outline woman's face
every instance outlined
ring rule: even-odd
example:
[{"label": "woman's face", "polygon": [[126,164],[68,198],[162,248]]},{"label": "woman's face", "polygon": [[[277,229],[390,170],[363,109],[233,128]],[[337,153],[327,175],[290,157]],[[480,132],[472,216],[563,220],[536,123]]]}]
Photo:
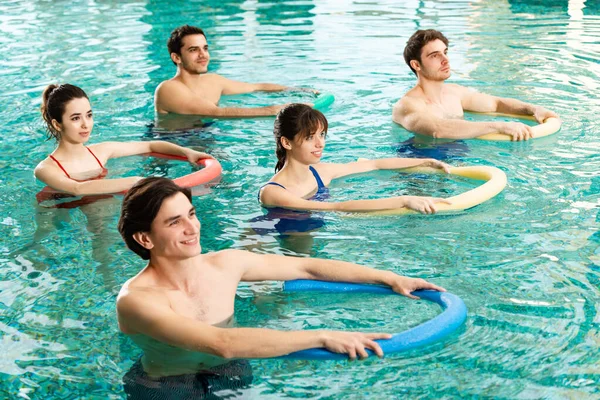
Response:
[{"label": "woman's face", "polygon": [[62,124],[55,120],[53,120],[53,125],[60,133],[60,139],[68,141],[70,143],[85,143],[89,139],[94,123],[90,102],[87,98],[75,98],[68,102],[65,107],[65,111],[62,116]]},{"label": "woman's face", "polygon": [[323,129],[323,127],[319,127],[314,134],[312,134],[306,137],[301,137],[297,136],[294,141],[292,147],[292,157],[306,164],[315,164],[321,161],[320,160],[326,143],[326,133]]}]

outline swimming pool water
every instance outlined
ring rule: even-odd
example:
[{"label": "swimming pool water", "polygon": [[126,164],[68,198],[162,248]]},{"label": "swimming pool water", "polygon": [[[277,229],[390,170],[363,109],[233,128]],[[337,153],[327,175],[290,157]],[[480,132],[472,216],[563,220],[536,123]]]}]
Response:
[{"label": "swimming pool water", "polygon": [[[38,209],[34,196],[42,187],[33,177],[33,167],[53,150],[53,142],[45,141],[38,109],[43,88],[52,81],[79,84],[90,95],[96,122],[91,141],[165,139],[206,150],[220,160],[225,171],[220,183],[195,201],[202,224],[202,245],[205,251],[239,247],[259,252],[342,259],[432,280],[464,299],[470,314],[462,331],[440,344],[407,354],[353,363],[253,360],[254,384],[239,394],[245,398],[523,398],[598,398],[600,391],[600,227],[600,125],[597,115],[600,104],[600,3],[593,1],[447,1],[316,2],[302,1],[194,1],[178,4],[155,1],[95,3],[4,2],[0,4],[0,98],[0,181],[0,398],[123,398],[122,379],[141,352],[117,330],[114,303],[119,287],[145,265],[124,247],[116,230],[120,201],[119,197],[74,210]],[[443,216],[353,217],[325,214],[325,226],[312,233],[286,236],[257,234],[249,221],[264,214],[256,202],[257,189],[271,177],[275,163],[271,118],[248,120],[204,120],[193,117],[154,120],[152,97],[157,84],[175,73],[165,46],[169,31],[185,22],[205,28],[211,48],[210,70],[243,81],[267,81],[334,92],[337,101],[325,112],[331,124],[324,161],[347,162],[359,157],[436,156],[454,165],[495,165],[507,173],[508,185],[499,196],[469,211]],[[526,143],[467,141],[431,145],[390,122],[391,106],[415,82],[401,55],[406,39],[418,28],[438,28],[450,38],[451,81],[499,96],[509,96],[545,106],[561,114],[564,126],[558,134]],[[434,304],[385,297],[283,294],[277,284],[242,285],[236,305],[239,325],[285,329],[324,328],[398,331],[426,320],[439,312]],[[468,180],[385,172],[344,179],[331,187],[335,199],[425,193],[440,195],[458,193],[476,185]],[[107,165],[112,174],[131,175],[149,171],[170,176],[189,172],[189,167],[175,163],[168,168],[134,157]],[[223,104],[311,101],[309,94],[235,96]]]}]

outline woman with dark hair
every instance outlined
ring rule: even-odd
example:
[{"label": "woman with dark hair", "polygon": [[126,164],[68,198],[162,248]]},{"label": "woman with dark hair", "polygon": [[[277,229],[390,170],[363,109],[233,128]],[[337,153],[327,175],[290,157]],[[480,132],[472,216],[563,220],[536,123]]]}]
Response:
[{"label": "woman with dark hair", "polygon": [[415,196],[401,196],[382,199],[345,201],[341,202],[324,202],[328,197],[328,185],[334,179],[349,175],[378,170],[401,169],[419,166],[438,168],[447,173],[450,169],[448,165],[434,159],[389,158],[372,160],[361,160],[344,164],[320,163],[324,148],[328,125],[326,118],[321,112],[303,104],[291,104],[280,111],[275,121],[274,132],[277,147],[276,152],[278,160],[273,178],[262,187],[259,193],[259,200],[265,208],[277,207],[296,210],[320,210],[355,212],[392,209],[405,207],[426,214],[436,213],[436,203],[448,203],[445,199]]},{"label": "woman with dark hair", "polygon": [[50,85],[44,90],[41,109],[42,115],[45,122],[49,138],[54,138],[58,143],[56,149],[45,159],[38,164],[34,171],[35,177],[55,190],[72,195],[94,195],[123,192],[129,188],[142,177],[132,177],[112,179],[104,179],[108,172],[105,166],[108,159],[154,152],[186,156],[190,162],[195,164],[199,159],[212,157],[207,154],[162,141],[128,142],[107,142],[84,146],[90,137],[94,124],[92,109],[87,95],[81,88],[68,84]]}]

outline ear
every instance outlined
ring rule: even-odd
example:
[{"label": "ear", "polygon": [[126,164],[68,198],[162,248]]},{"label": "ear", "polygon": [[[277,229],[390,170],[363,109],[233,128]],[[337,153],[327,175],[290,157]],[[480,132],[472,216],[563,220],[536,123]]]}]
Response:
[{"label": "ear", "polygon": [[181,62],[181,58],[179,54],[175,53],[171,53],[170,56],[172,61],[177,64],[179,65]]},{"label": "ear", "polygon": [[134,234],[133,233],[133,237],[136,242],[148,250],[153,249],[154,245],[147,232],[138,232]]},{"label": "ear", "polygon": [[420,71],[421,67],[419,61],[415,59],[414,59],[410,61],[410,65],[414,70],[419,71]]},{"label": "ear", "polygon": [[54,119],[53,118],[51,122],[54,129],[59,132],[62,132],[62,127],[60,123],[56,120]]},{"label": "ear", "polygon": [[280,142],[284,149],[289,150],[291,150],[291,146],[292,148],[290,141],[285,137],[281,137],[280,140]]}]

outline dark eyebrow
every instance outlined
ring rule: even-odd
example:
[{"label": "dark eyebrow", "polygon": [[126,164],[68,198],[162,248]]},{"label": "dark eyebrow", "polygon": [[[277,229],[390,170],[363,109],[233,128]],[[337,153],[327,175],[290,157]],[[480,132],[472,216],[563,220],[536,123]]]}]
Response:
[{"label": "dark eyebrow", "polygon": [[[78,116],[82,114],[80,113],[75,113],[71,114],[69,118],[73,117],[74,116]],[[91,113],[92,111],[91,109],[87,111],[86,114]]]},{"label": "dark eyebrow", "polygon": [[[432,55],[436,53],[438,53],[442,52],[439,50],[435,50],[437,51],[434,51],[426,55],[426,57],[430,57],[428,56]],[[448,49],[448,47],[445,47],[443,50],[443,51],[447,51]]]},{"label": "dark eyebrow", "polygon": [[[180,216],[182,215],[177,215],[168,218],[163,221],[164,224],[169,224],[169,223],[174,221],[182,217]],[[196,210],[194,206],[193,206],[189,209],[188,214],[192,211],[194,211]]]}]

